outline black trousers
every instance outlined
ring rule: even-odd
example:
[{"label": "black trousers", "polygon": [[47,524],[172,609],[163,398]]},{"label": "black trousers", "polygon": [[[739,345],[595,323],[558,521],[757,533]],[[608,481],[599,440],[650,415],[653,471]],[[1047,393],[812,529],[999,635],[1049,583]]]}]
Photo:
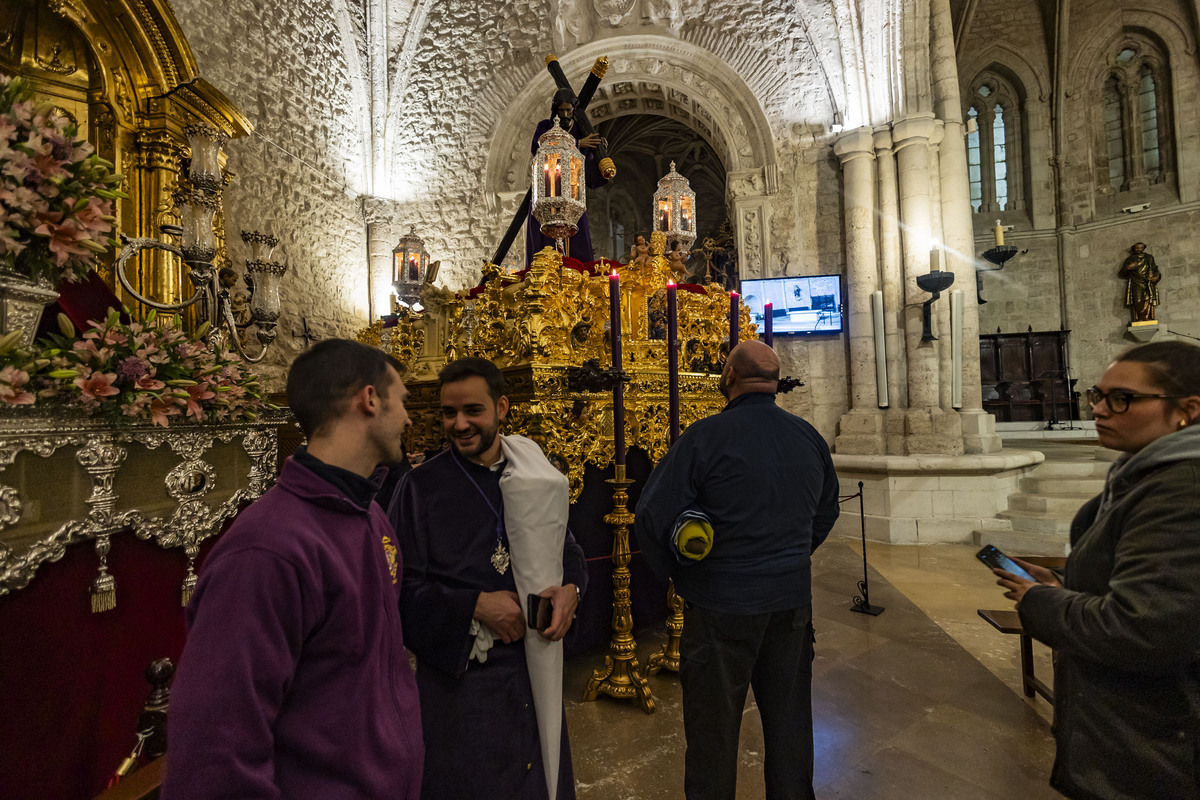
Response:
[{"label": "black trousers", "polygon": [[734,800],[740,730],[748,687],[752,686],[760,713],[764,735],[766,800],[813,800],[813,746],[811,692],[813,637],[811,605],[786,611],[754,615],[727,614],[688,605],[681,641],[680,677],[683,693],[684,724],[686,737],[685,790],[687,800]]}]

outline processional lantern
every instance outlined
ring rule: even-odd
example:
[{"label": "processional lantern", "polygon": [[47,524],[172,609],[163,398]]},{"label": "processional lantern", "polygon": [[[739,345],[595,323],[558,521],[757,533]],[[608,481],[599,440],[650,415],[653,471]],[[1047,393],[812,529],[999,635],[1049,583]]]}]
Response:
[{"label": "processional lantern", "polygon": [[429,258],[422,239],[415,233],[415,226],[411,226],[409,232],[400,239],[393,251],[395,281],[393,283],[398,299],[410,308],[420,302],[422,289],[429,269]]},{"label": "processional lantern", "polygon": [[586,209],[586,187],[583,156],[576,147],[574,138],[560,127],[556,116],[553,126],[539,138],[537,151],[532,161],[531,172],[533,216],[540,222],[542,235],[561,241],[577,233],[577,224]]},{"label": "processional lantern", "polygon": [[687,179],[676,171],[676,162],[672,161],[669,173],[658,181],[658,189],[654,195],[654,230],[665,233],[668,252],[677,246],[688,251],[696,238],[696,196]]}]

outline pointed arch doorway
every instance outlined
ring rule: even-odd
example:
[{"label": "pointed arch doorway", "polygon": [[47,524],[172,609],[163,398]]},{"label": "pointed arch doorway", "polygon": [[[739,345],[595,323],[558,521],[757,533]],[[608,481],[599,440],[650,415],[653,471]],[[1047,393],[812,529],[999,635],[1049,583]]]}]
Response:
[{"label": "pointed arch doorway", "polygon": [[638,234],[648,237],[652,227],[652,201],[660,178],[668,173],[674,161],[677,172],[686,177],[696,193],[698,222],[696,247],[707,237],[714,237],[727,215],[725,207],[727,172],[721,156],[701,134],[677,120],[651,114],[636,114],[603,121],[597,129],[608,141],[610,154],[618,168],[618,175],[610,184],[594,191],[588,196],[588,217],[591,224],[594,255],[626,261]]}]

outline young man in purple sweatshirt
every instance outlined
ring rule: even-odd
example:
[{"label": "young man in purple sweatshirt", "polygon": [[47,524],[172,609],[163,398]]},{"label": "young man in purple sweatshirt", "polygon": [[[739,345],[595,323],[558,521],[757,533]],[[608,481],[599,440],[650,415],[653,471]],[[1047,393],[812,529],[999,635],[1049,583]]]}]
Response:
[{"label": "young man in purple sweatshirt", "polygon": [[289,798],[417,800],[421,783],[424,749],[415,679],[405,654],[398,604],[401,563],[393,531],[382,509],[372,501],[377,487],[370,479],[378,464],[397,461],[402,457],[401,436],[409,421],[404,405],[406,393],[393,359],[378,350],[349,340],[326,340],[297,357],[288,374],[288,402],[309,443],[287,461],[275,486],[244,511],[216,544],[203,565],[195,594],[187,609],[188,637],[173,686],[164,800],[199,798]]}]

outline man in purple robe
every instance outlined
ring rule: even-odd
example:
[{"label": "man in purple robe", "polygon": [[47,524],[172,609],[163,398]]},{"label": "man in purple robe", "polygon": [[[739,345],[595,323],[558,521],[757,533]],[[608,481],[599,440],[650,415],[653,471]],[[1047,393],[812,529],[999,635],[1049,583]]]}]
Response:
[{"label": "man in purple robe", "polygon": [[[452,447],[415,468],[402,478],[389,510],[405,558],[400,605],[409,647],[418,658],[417,676],[427,748],[422,800],[571,800],[576,797],[560,689],[551,699],[554,727],[562,726],[556,747],[541,740],[538,717],[548,708],[535,709],[536,680],[531,684],[532,655],[527,657],[527,595],[518,596],[521,562],[511,515],[516,496],[507,489],[516,460],[515,439],[534,457],[533,472],[544,467],[563,483],[561,492],[542,501],[559,515],[561,560],[550,558],[562,580],[533,590],[553,605],[552,615],[534,643],[559,642],[570,627],[587,578],[582,550],[565,529],[567,502],[565,482],[531,441],[497,435],[508,408],[501,372],[489,361],[469,357],[449,364],[440,374],[443,425]],[[549,750],[558,763],[557,781],[543,754]]]},{"label": "man in purple robe", "polygon": [[308,440],[285,464],[276,485],[244,511],[216,544],[202,566],[196,591],[187,609],[188,638],[174,683],[169,718],[170,751],[162,796],[166,800],[213,798],[381,798],[417,800],[424,756],[415,676],[407,661],[398,607],[400,562],[392,528],[374,498],[378,485],[370,480],[378,464],[402,458],[401,436],[409,421],[397,361],[381,351],[350,340],[326,340],[301,353],[288,371],[288,404]]},{"label": "man in purple robe", "polygon": [[[569,90],[559,89],[552,100],[550,116],[538,123],[531,144],[531,154],[536,155],[540,137],[552,128],[555,116],[559,119],[559,126],[577,139],[577,146],[584,157],[585,181],[588,189],[595,189],[608,183],[599,170],[599,157],[597,147],[602,140],[598,133],[582,136],[576,126],[574,97]],[[594,257],[587,214],[583,213],[577,224],[578,230],[567,242],[566,255],[586,263],[593,261]],[[526,267],[530,264],[534,255],[545,247],[556,248],[556,240],[541,234],[540,224],[534,216],[531,207],[526,224]]]}]

